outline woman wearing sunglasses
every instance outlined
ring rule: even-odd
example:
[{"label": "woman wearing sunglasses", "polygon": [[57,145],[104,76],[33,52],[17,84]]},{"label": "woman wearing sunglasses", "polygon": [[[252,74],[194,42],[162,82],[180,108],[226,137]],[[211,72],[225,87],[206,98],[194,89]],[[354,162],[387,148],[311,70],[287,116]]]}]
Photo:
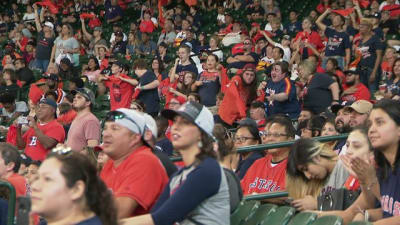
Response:
[{"label": "woman wearing sunglasses", "polygon": [[38,175],[31,185],[32,192],[31,196],[32,202],[32,212],[38,214],[46,220],[48,225],[55,224],[100,225],[117,225],[116,210],[114,206],[111,193],[103,182],[97,175],[96,167],[90,161],[87,157],[79,153],[73,152],[69,149],[62,147],[54,150],[41,165],[38,171]]},{"label": "woman wearing sunglasses", "polygon": [[122,224],[134,224],[138,225],[143,224],[173,224],[177,222],[181,224],[197,224],[220,225],[230,224],[230,208],[228,184],[225,176],[223,170],[216,159],[216,153],[213,148],[214,139],[212,134],[214,126],[213,115],[205,106],[195,102],[187,102],[177,110],[166,110],[162,112],[163,116],[174,121],[171,132],[171,140],[175,150],[181,153],[185,167],[181,169],[171,177],[168,184],[149,214],[144,215],[123,220]]}]

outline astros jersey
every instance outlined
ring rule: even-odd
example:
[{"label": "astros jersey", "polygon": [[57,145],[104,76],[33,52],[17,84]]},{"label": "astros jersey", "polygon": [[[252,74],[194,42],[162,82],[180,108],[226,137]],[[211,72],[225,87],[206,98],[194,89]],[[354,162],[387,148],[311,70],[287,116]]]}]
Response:
[{"label": "astros jersey", "polygon": [[274,165],[271,164],[272,156],[269,154],[263,158],[256,160],[247,172],[245,176],[241,181],[241,186],[243,190],[243,194],[246,195],[254,193],[263,193],[267,192],[280,191],[285,189],[286,170],[287,164],[287,159],[284,160]]}]

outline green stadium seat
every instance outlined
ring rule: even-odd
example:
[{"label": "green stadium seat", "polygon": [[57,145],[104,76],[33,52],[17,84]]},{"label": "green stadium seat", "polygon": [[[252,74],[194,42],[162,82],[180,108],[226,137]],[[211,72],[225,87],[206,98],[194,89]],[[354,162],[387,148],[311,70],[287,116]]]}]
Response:
[{"label": "green stadium seat", "polygon": [[259,225],[269,225],[273,224],[286,225],[295,213],[295,208],[287,206],[282,206],[274,210],[276,211],[272,213]]},{"label": "green stadium seat", "polygon": [[259,201],[244,201],[240,203],[236,210],[232,213],[230,218],[231,222],[231,225],[239,225],[245,220],[252,214],[253,211],[253,214],[258,207],[259,207],[260,203]]},{"label": "green stadium seat", "polygon": [[372,223],[365,221],[356,221],[349,224],[350,225],[372,225]]},{"label": "green stadium seat", "polygon": [[277,207],[276,205],[272,204],[261,204],[256,210],[253,215],[250,216],[246,221],[242,222],[242,224],[249,225],[258,225],[262,223],[271,213],[274,213]]},{"label": "green stadium seat", "polygon": [[288,225],[309,225],[313,223],[316,219],[317,215],[315,213],[307,212],[301,212],[296,215],[289,221]]},{"label": "green stadium seat", "polygon": [[340,217],[332,215],[328,216],[324,216],[317,219],[312,225],[342,225],[343,223],[343,219]]}]

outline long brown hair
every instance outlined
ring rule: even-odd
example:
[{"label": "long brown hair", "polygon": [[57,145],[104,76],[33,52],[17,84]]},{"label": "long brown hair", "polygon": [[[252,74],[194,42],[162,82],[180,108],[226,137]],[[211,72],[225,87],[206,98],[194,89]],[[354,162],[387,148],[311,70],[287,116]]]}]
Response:
[{"label": "long brown hair", "polygon": [[97,174],[96,166],[83,154],[74,152],[70,152],[66,154],[51,153],[47,158],[54,158],[61,162],[61,173],[66,181],[66,185],[71,188],[75,185],[77,181],[83,181],[85,184],[85,191],[84,196],[86,200],[87,207],[98,216],[104,225],[117,225],[117,213],[112,196],[112,194],[104,183]]}]

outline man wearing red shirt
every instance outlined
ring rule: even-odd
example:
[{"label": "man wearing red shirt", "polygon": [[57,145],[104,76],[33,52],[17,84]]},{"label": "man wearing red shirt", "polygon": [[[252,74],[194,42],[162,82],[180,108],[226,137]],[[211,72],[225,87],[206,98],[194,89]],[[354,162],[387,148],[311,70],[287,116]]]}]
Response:
[{"label": "man wearing red shirt", "polygon": [[30,129],[28,129],[22,137],[21,130],[21,125],[17,126],[17,145],[19,149],[25,149],[25,154],[34,160],[44,161],[48,152],[59,143],[63,143],[65,138],[65,131],[62,125],[57,122],[55,115],[57,107],[57,103],[53,100],[49,99],[44,99],[39,102],[39,107],[36,113],[37,118],[32,117],[28,117]]},{"label": "man wearing red shirt", "polygon": [[146,128],[146,122],[144,117],[138,111],[127,109],[118,109],[107,114],[103,131],[103,143],[102,148],[104,153],[110,158],[105,164],[100,174],[107,187],[112,190],[115,200],[119,219],[148,213],[160,195],[168,181],[168,177],[166,171],[157,157],[152,152],[148,145],[144,140],[144,136]]},{"label": "man wearing red shirt", "polygon": [[7,143],[0,143],[0,179],[4,179],[13,185],[16,191],[16,195],[17,197],[21,196],[25,196],[27,193],[27,184],[26,179],[22,176],[18,174],[18,171],[21,163],[21,159],[17,148]]},{"label": "man wearing red shirt", "polygon": [[[287,161],[290,148],[288,147],[282,147],[284,148],[270,149],[268,150],[266,156],[260,159],[256,160],[246,173],[244,177],[241,181],[241,185],[244,195],[248,195],[254,193],[261,193],[285,190],[285,185]],[[263,144],[281,142],[294,140],[295,134],[295,130],[290,119],[277,117],[271,121],[270,126],[266,126],[264,131],[261,135]]]},{"label": "man wearing red shirt", "polygon": [[354,102],[360,100],[365,100],[369,101],[371,96],[369,89],[362,83],[360,81],[360,75],[358,71],[356,70],[346,70],[348,71],[344,71],[345,77],[345,83],[344,90],[341,97],[342,101],[350,101]]},{"label": "man wearing red shirt", "polygon": [[112,75],[109,76],[105,74],[100,74],[98,81],[98,85],[99,91],[104,93],[104,89],[109,88],[111,110],[115,110],[119,108],[129,108],[134,92],[134,89],[138,82],[137,80],[133,79],[126,75],[122,74],[123,66],[119,61],[113,63],[111,70]]}]

